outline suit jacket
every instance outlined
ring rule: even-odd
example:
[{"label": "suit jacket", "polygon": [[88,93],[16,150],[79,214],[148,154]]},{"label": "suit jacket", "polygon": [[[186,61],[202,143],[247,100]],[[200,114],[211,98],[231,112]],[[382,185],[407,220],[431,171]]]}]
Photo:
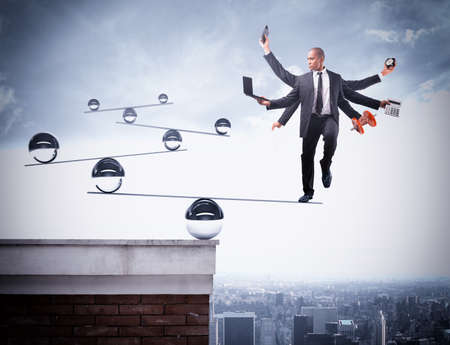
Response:
[{"label": "suit jacket", "polygon": [[[374,109],[378,109],[380,105],[380,101],[365,96],[354,91],[364,89],[372,85],[381,81],[378,75],[374,75],[361,80],[347,81],[343,81],[343,90],[345,98],[355,103],[369,107]],[[264,57],[276,75],[284,82],[292,87],[294,87],[297,81],[298,76],[292,74],[285,69],[271,51],[270,53],[264,56]],[[299,106],[300,101],[298,101],[286,108],[278,122],[282,123],[282,119],[289,119]]]},{"label": "suit jacket", "polygon": [[[313,72],[309,72],[296,78],[296,82],[292,91],[287,96],[274,100],[270,100],[271,104],[266,109],[276,109],[289,107],[297,102],[302,104],[300,122],[300,136],[305,138],[311,117],[314,99],[314,95]],[[359,118],[360,114],[352,108],[344,96],[343,85],[343,81],[340,75],[329,70],[327,70],[330,81],[330,103],[331,115],[339,125],[339,114],[338,107],[342,109],[349,118]],[[283,114],[280,119],[279,122],[284,125],[286,124],[292,115],[292,114]]]}]

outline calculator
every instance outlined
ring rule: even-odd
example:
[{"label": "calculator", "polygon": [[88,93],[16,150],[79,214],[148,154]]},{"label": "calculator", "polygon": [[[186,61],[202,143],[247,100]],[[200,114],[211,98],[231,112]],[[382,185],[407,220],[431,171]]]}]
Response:
[{"label": "calculator", "polygon": [[387,115],[395,117],[399,117],[400,108],[401,106],[401,102],[397,100],[388,99],[388,101],[392,104],[387,104],[384,109],[385,116],[386,115]]}]

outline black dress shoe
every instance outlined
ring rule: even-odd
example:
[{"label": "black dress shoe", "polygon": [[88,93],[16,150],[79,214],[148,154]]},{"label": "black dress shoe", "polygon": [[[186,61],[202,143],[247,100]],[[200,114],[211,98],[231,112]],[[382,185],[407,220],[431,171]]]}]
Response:
[{"label": "black dress shoe", "polygon": [[332,180],[332,175],[329,169],[328,172],[322,173],[322,179],[323,185],[325,188],[329,188],[331,184]]},{"label": "black dress shoe", "polygon": [[306,194],[304,195],[303,196],[299,198],[298,202],[302,203],[306,203],[310,201],[308,200],[310,200],[314,197],[311,195]]}]

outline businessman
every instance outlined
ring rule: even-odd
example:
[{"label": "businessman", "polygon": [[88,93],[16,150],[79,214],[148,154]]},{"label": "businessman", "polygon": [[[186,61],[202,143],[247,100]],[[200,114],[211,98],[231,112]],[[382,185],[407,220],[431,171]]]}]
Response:
[{"label": "businessman", "polygon": [[[314,192],[313,184],[314,178],[314,158],[316,147],[321,134],[324,140],[324,156],[320,162],[322,170],[322,181],[325,188],[330,187],[332,178],[330,168],[333,156],[336,149],[339,126],[339,115],[338,106],[350,118],[360,119],[361,115],[350,106],[344,95],[345,84],[340,75],[326,69],[324,65],[325,54],[321,48],[312,48],[308,54],[307,59],[310,72],[296,77],[293,90],[285,97],[274,100],[258,99],[258,103],[266,106],[268,110],[288,107],[297,103],[302,104],[300,122],[300,135],[303,139],[302,148],[302,178],[304,195],[300,197],[299,202],[307,202],[313,198]],[[388,101],[377,101],[358,94],[358,101],[369,103],[374,107],[385,106]],[[272,129],[279,128],[287,123],[292,114],[282,114],[281,119],[272,125]],[[347,87],[352,95],[355,92]]]},{"label": "businessman", "polygon": [[[385,64],[383,70],[378,74],[359,80],[344,81],[343,89],[345,97],[352,102],[366,106],[375,109],[386,106],[387,101],[377,101],[353,91],[357,90],[361,90],[382,81],[382,79],[394,70],[395,66],[388,68]],[[271,51],[269,45],[269,39],[266,35],[264,44],[261,39],[259,42],[265,53],[264,57],[275,74],[284,82],[294,88],[296,80],[299,76],[294,75],[285,69],[284,68]],[[282,115],[281,119],[289,119],[299,106],[299,102],[297,102],[286,108]],[[361,119],[361,124],[364,125],[367,123],[367,118],[363,116]]]}]

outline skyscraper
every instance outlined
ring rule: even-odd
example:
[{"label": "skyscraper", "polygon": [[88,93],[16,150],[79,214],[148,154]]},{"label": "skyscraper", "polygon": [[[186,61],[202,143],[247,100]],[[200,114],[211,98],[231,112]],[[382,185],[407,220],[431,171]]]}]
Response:
[{"label": "skyscraper", "polygon": [[355,335],[355,331],[356,327],[353,321],[354,320],[339,320],[338,323],[338,329],[339,333],[344,335],[350,338],[350,339],[354,339]]},{"label": "skyscraper", "polygon": [[224,335],[224,345],[255,345],[255,313],[253,312],[240,313],[228,312],[223,312],[223,321],[224,327],[223,331]]},{"label": "skyscraper", "polygon": [[317,334],[326,334],[325,324],[328,322],[337,322],[337,308],[333,307],[301,307],[301,313],[308,316],[312,317],[313,321],[313,332]]},{"label": "skyscraper", "polygon": [[375,345],[386,345],[386,321],[384,317],[383,313],[380,309],[378,319],[376,320],[375,331]]},{"label": "skyscraper", "polygon": [[312,318],[311,316],[303,315],[295,315],[294,318],[294,326],[292,336],[292,344],[295,345],[305,345],[305,335],[308,333],[312,333],[313,331],[312,322]]},{"label": "skyscraper", "polygon": [[216,343],[211,345],[224,345],[223,336],[224,338],[223,327],[223,314],[215,314],[214,319],[215,317],[216,323],[216,332],[215,336],[216,340]]},{"label": "skyscraper", "polygon": [[262,318],[261,321],[261,345],[275,345],[275,326],[273,320],[270,318]]},{"label": "skyscraper", "polygon": [[282,293],[277,293],[276,296],[276,305],[279,306],[283,305],[284,301],[284,294]]}]

